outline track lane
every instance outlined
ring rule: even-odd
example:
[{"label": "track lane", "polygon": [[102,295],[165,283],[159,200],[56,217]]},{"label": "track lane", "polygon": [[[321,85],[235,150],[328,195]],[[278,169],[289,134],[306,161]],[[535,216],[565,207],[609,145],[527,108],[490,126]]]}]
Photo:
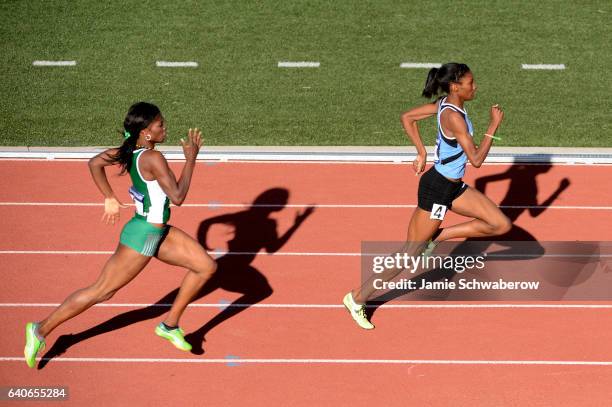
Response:
[{"label": "track lane", "polygon": [[[242,405],[247,393],[250,405],[339,405],[404,404],[408,402],[423,405],[551,405],[583,406],[585,398],[593,405],[607,405],[610,385],[609,367],[559,366],[325,366],[195,366],[172,365],[154,368],[142,364],[52,363],[39,372],[16,368],[10,362],[0,364],[0,382],[67,384],[71,386],[71,404],[109,405],[114,403],[153,404],[173,394],[191,405]],[[373,333],[358,330],[343,309],[301,310],[251,308],[223,322],[206,334],[205,356],[273,357],[327,355],[333,358],[397,357],[415,359],[518,359],[523,356],[569,360],[612,360],[611,331],[601,328],[609,310],[577,309],[468,309],[378,309],[373,318],[378,327]],[[358,166],[293,164],[280,167],[267,164],[199,164],[195,174],[206,174],[194,180],[189,202],[251,202],[258,194],[276,185],[290,190],[290,202],[401,204],[415,200],[417,177],[407,177],[408,166],[378,165]],[[97,223],[101,207],[47,211],[39,207],[29,213],[4,207],[6,224],[0,237],[0,246],[80,247],[84,244],[114,249],[120,228],[111,232]],[[402,240],[411,210],[324,210],[320,207],[298,230],[283,251],[339,251],[366,237],[373,240]],[[30,172],[28,165],[0,162],[4,174],[2,202],[40,200],[42,190],[45,201],[96,202],[98,195],[82,162],[70,163],[66,168],[50,161]],[[612,190],[601,188],[594,194],[592,185],[609,178],[611,167],[555,166],[536,176],[533,171],[513,175],[513,180],[531,174],[536,177],[538,190],[505,198],[511,185],[509,179],[487,183],[487,195],[504,204],[540,204],[554,193],[565,176],[572,184],[555,199],[554,205],[607,206],[612,202]],[[313,291],[335,293],[354,285],[358,271],[343,272],[352,262],[338,260],[337,273],[321,273],[321,259],[310,262],[296,258],[258,258],[253,263],[269,280],[275,290],[268,302],[313,293],[312,275],[329,277],[332,288]],[[177,352],[150,332],[158,320],[150,319],[88,339],[69,349],[67,356],[133,355],[176,357]],[[526,210],[518,214],[516,224],[541,240],[610,240],[599,212],[548,209],[535,218]],[[96,273],[105,256],[54,257],[48,256],[0,255],[6,269],[17,270],[13,278],[29,281],[30,292],[44,292],[40,288],[58,283],[51,273],[42,276],[37,270],[70,270],[61,286],[68,290]],[[153,265],[152,272],[118,294],[114,301],[166,292],[161,283],[176,284],[179,276]],[[68,322],[50,336],[50,344],[58,334],[86,329],[119,313],[117,308],[95,308],[83,316]],[[200,220],[231,211],[178,208],[172,220],[193,235]],[[12,332],[21,332],[23,323],[49,309],[22,308],[0,311],[0,321]],[[191,308],[184,317],[185,326],[195,330],[221,310]],[[479,177],[504,173],[508,167],[487,165],[476,171],[468,169],[467,183]],[[12,337],[1,346],[13,356],[22,354],[21,336]],[[295,211],[288,208],[277,214],[281,233],[291,224]],[[227,230],[213,231],[211,239],[218,243],[227,237]],[[286,274],[289,260],[303,273]],[[123,194],[127,187],[126,177],[117,180]],[[77,275],[81,261],[92,264]],[[211,300],[225,294],[220,290],[210,296]],[[336,259],[324,258],[325,264],[335,264]],[[239,189],[230,180],[242,180]],[[50,289],[50,298],[62,294]],[[14,293],[24,288],[16,284]]]},{"label": "track lane", "polygon": [[[377,164],[329,164],[220,163],[212,165],[200,162],[196,166],[190,191],[186,203],[207,203],[213,201],[225,203],[251,203],[260,194],[269,188],[282,187],[289,190],[291,202],[305,204],[415,204],[418,181],[409,165]],[[474,187],[478,178],[484,183],[487,195],[497,202],[501,202],[506,195],[512,179],[515,187],[507,201],[511,204],[542,203],[557,189],[564,178],[570,180],[570,186],[556,199],[555,204],[574,206],[610,206],[612,202],[612,189],[599,187],[594,194],[593,185],[599,179],[606,182],[612,172],[612,166],[583,165],[577,166],[520,165],[496,164],[484,166],[478,169],[468,167],[464,181]],[[86,162],[20,161],[0,161],[0,167],[3,177],[0,181],[0,202],[82,202],[101,203],[100,194],[91,180]],[[119,197],[128,202],[129,176],[118,177],[116,169],[108,169],[109,179]],[[178,174],[182,167],[182,163],[170,163],[171,168]]]},{"label": "track lane", "polygon": [[[204,355],[197,356],[179,351],[154,335],[153,330],[162,317],[139,320],[124,327],[89,338],[71,347],[64,356],[69,357],[118,358],[224,358],[229,355],[242,358],[289,359],[327,359],[498,360],[602,361],[612,362],[612,332],[601,329],[601,320],[610,314],[609,310],[564,309],[492,309],[480,310],[450,309],[381,309],[374,314],[373,321],[377,326],[376,330],[365,332],[357,327],[344,309],[272,309],[252,308],[238,314],[209,329],[212,320],[221,310],[208,309],[190,309],[180,322],[187,333],[196,333],[192,341],[195,345],[204,337]],[[71,320],[52,333],[48,338],[50,347],[60,335],[80,332],[96,326],[119,314],[116,309],[94,308],[85,316]],[[22,332],[25,321],[41,316],[39,309],[18,309],[0,315],[0,321],[8,332]],[[22,335],[6,338],[3,355],[20,356],[23,349]],[[139,319],[139,314],[132,312],[125,318]]]},{"label": "track lane", "polygon": [[[498,405],[548,407],[553,400],[555,406],[574,407],[578,405],[607,406],[612,381],[607,367],[507,366],[441,366],[417,365],[351,366],[319,365],[306,367],[298,365],[243,365],[234,367],[211,365],[166,365],[162,366],[135,364],[130,365],[70,363],[55,363],[35,373],[12,362],[10,377],[0,376],[2,383],[56,386],[67,384],[70,388],[70,400],[61,404],[73,406],[87,405],[92,407],[114,405],[158,405],[165,400],[181,400],[182,405],[231,406],[244,406],[246,397],[250,406],[261,407],[273,405],[310,406],[317,405],[340,406],[350,404],[354,406],[393,405],[425,405],[435,407],[459,406],[465,407]],[[20,406],[39,406],[40,402],[19,402]],[[73,381],[76,370],[81,381]]]},{"label": "track lane", "polygon": [[[132,211],[124,209],[121,224],[113,226],[100,223],[101,208],[95,207],[68,208],[64,207],[4,207],[4,226],[0,231],[0,251],[13,250],[62,250],[113,251],[117,244],[122,224],[128,221]],[[314,212],[297,230],[281,251],[288,252],[359,252],[361,241],[402,241],[413,209],[396,208],[380,210],[353,208],[322,208]],[[518,215],[513,233],[518,233],[517,237],[549,241],[582,241],[612,240],[612,230],[602,223],[602,214],[593,215],[592,211],[576,210],[547,210],[534,217],[525,211]],[[225,211],[202,208],[179,208],[175,209],[170,222],[195,237],[201,221],[225,214],[232,214],[238,211]],[[277,236],[284,234],[292,225],[298,210],[289,208],[271,215],[277,224],[270,224],[276,231]],[[225,250],[224,244],[237,230],[216,224],[211,231],[209,243],[214,248]],[[452,213],[445,218],[443,227],[468,220]],[[258,233],[245,223],[243,233]],[[250,239],[258,242],[260,237],[256,236]]]}]

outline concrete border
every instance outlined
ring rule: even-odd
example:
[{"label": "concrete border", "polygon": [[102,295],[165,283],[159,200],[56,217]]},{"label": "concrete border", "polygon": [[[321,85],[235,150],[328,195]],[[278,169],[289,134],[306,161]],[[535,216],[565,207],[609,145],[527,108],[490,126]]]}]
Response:
[{"label": "concrete border", "polygon": [[[413,160],[416,154],[415,147],[330,146],[299,146],[295,147],[277,146],[206,146],[201,149],[198,159],[209,161],[251,161],[342,162],[408,162]],[[571,148],[549,147],[492,147],[486,161],[488,163],[554,163],[577,164],[612,164],[612,148]],[[108,147],[0,147],[0,159],[40,159],[44,160],[61,159],[88,159]],[[176,146],[159,146],[158,148],[170,160],[184,160],[181,147]],[[433,160],[433,147],[427,147],[429,160]]]}]

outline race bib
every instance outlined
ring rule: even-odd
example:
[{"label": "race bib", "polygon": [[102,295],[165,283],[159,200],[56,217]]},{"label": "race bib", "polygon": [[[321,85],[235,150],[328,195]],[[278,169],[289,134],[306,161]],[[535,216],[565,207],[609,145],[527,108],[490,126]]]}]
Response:
[{"label": "race bib", "polygon": [[430,215],[430,219],[443,220],[446,212],[448,208],[444,205],[434,204],[433,205]]},{"label": "race bib", "polygon": [[144,198],[145,198],[144,194],[140,193],[134,186],[131,186],[128,191],[134,202],[136,208],[136,212],[141,215],[145,216],[144,209]]}]

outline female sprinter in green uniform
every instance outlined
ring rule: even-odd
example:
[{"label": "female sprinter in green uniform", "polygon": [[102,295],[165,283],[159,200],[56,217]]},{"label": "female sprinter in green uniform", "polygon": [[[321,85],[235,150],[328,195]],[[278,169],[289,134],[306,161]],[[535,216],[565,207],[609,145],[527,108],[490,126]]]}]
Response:
[{"label": "female sprinter in green uniform", "polygon": [[131,106],[124,121],[125,140],[122,146],[105,151],[89,160],[89,166],[94,182],[105,198],[103,221],[108,224],[115,224],[119,219],[120,208],[125,207],[116,197],[106,177],[105,167],[120,164],[123,173],[129,172],[133,185],[129,190],[136,207],[135,216],[124,226],[117,249],[107,262],[96,282],[91,286],[75,291],[45,319],[37,323],[31,322],[26,325],[25,359],[29,367],[34,367],[37,354],[44,349],[44,338],[61,323],[81,313],[95,304],[108,300],[141,272],[153,256],[166,263],[183,267],[188,269],[175,300],[165,319],[154,329],[157,335],[168,340],[180,350],[189,351],[192,347],[184,338],[184,332],[178,326],[179,320],[187,305],[216,270],[216,263],[194,239],[179,229],[167,224],[170,214],[169,202],[180,206],[186,198],[199,149],[201,145],[201,131],[189,129],[187,141],[181,140],[186,162],[178,182],[163,155],[154,149],[156,144],[165,141],[166,131],[164,119],[157,107],[148,103],[140,102]]},{"label": "female sprinter in green uniform", "polygon": [[[417,175],[423,172],[426,162],[426,152],[416,122],[437,115],[438,131],[434,164],[420,179],[418,193],[418,205],[413,214],[408,227],[407,242],[401,251],[413,257],[425,249],[424,254],[430,253],[438,242],[450,239],[501,235],[511,229],[511,222],[491,200],[477,190],[461,182],[467,161],[477,168],[481,166],[487,156],[496,132],[503,119],[503,113],[497,104],[492,107],[490,113],[490,124],[479,146],[474,144],[472,124],[463,103],[474,99],[476,87],[472,73],[466,64],[449,63],[430,70],[422,95],[428,98],[437,95],[440,89],[446,94],[434,102],[411,109],[402,115],[402,125],[417,149],[418,154],[412,165]],[[365,311],[365,303],[375,291],[374,279],[389,281],[402,270],[395,268],[369,278],[360,288],[345,295],[343,303],[359,326],[365,329],[373,329],[374,325],[368,320]],[[475,219],[439,230],[447,210]],[[431,242],[425,247],[427,241]]]}]

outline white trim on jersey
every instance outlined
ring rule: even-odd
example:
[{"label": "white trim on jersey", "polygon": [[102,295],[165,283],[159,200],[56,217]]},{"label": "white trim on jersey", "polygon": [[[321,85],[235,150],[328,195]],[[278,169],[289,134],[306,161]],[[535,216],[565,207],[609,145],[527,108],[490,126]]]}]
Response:
[{"label": "white trim on jersey", "polygon": [[440,133],[443,137],[449,140],[456,140],[456,138],[447,136],[444,132],[440,121],[441,119],[441,115],[444,110],[448,108],[452,110],[454,109],[450,106],[443,106],[439,111],[437,117],[438,125]]},{"label": "white trim on jersey", "polygon": [[[438,127],[440,132],[443,137],[449,140],[456,140],[456,138],[447,136],[444,132],[440,121],[441,119],[441,115],[444,110],[448,108],[455,110],[457,110],[464,115],[467,116],[467,112],[455,105],[450,103],[446,103],[446,96],[440,100],[438,108],[437,119]],[[465,116],[464,118],[465,121]]]},{"label": "white trim on jersey", "polygon": [[[467,111],[451,103],[442,102],[441,105],[444,106],[449,106],[454,108],[458,110],[465,115],[467,115]],[[445,101],[446,101],[447,98],[442,99]]]},{"label": "white trim on jersey", "polygon": [[140,170],[139,165],[140,159],[145,152],[141,152],[136,159],[136,166],[137,172],[142,181],[146,184],[148,195],[149,193],[150,204],[149,211],[141,214],[141,215],[146,217],[147,222],[160,224],[164,223],[164,212],[167,196],[161,188],[156,180],[149,181],[144,178]]}]

